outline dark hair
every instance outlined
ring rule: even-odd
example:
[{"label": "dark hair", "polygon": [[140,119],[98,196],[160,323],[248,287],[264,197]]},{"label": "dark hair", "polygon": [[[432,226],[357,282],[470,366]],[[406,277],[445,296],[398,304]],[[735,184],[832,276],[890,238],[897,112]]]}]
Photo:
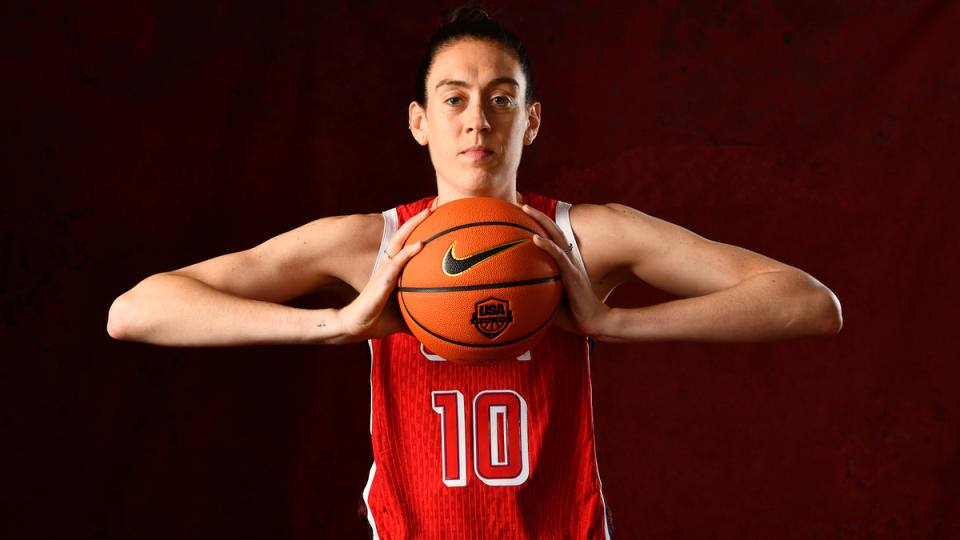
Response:
[{"label": "dark hair", "polygon": [[470,38],[493,40],[514,54],[520,63],[526,82],[525,100],[528,104],[533,102],[533,79],[532,72],[525,48],[517,36],[488,15],[482,8],[475,6],[463,6],[454,10],[450,15],[447,22],[436,31],[430,40],[418,71],[415,89],[416,102],[425,108],[427,99],[426,80],[436,53],[443,47],[459,39]]}]

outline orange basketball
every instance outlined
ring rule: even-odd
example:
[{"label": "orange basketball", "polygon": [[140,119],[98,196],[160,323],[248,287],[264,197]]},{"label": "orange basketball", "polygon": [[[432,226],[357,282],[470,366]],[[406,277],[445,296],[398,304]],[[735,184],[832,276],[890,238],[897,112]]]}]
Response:
[{"label": "orange basketball", "polygon": [[412,232],[406,243],[424,242],[422,250],[407,263],[401,275],[398,288],[398,299],[404,319],[414,335],[429,350],[447,360],[469,364],[485,364],[518,357],[531,349],[547,332],[556,313],[563,292],[559,271],[553,259],[532,242],[532,234],[547,236],[540,226],[517,206],[501,200],[489,198],[465,198],[443,204]]}]

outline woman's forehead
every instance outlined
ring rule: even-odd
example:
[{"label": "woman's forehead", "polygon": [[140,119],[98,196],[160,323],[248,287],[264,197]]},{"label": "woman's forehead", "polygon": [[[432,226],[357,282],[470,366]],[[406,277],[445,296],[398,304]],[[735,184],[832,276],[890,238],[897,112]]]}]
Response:
[{"label": "woman's forehead", "polygon": [[434,58],[427,81],[428,91],[435,91],[438,82],[452,80],[474,83],[485,84],[494,79],[514,79],[525,88],[525,80],[520,63],[516,57],[497,43],[489,40],[462,39],[438,49]]}]

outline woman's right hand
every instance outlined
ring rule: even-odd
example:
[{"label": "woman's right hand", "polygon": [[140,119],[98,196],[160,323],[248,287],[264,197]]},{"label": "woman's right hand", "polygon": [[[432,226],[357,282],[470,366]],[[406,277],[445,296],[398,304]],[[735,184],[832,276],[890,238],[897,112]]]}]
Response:
[{"label": "woman's right hand", "polygon": [[427,208],[404,223],[389,241],[380,265],[367,284],[355,299],[339,311],[339,321],[344,342],[355,341],[386,336],[395,333],[408,331],[407,327],[397,310],[389,308],[388,303],[397,285],[400,274],[404,266],[422,247],[422,241],[404,246],[412,231],[432,213],[432,209]]}]

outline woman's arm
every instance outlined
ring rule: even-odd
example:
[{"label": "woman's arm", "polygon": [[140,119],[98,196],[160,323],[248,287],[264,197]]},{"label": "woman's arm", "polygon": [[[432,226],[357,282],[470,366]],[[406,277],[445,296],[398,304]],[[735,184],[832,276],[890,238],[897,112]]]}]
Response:
[{"label": "woman's arm", "polygon": [[[400,269],[419,248],[416,244],[401,249],[408,234],[427,216],[426,211],[407,222],[391,240],[388,251],[397,255],[383,263],[371,279],[370,274],[378,254],[383,224],[381,215],[357,215],[321,219],[271,239],[249,250],[221,256],[178,270],[150,276],[115,300],[109,312],[107,331],[113,338],[165,345],[186,346],[239,345],[275,343],[341,343],[389,334],[404,328],[398,317],[381,317],[384,306],[395,286]],[[343,309],[302,309],[286,306],[281,303],[337,282],[345,283],[361,293]]]},{"label": "woman's arm", "polygon": [[[578,331],[608,341],[687,340],[702,341],[760,341],[837,333],[842,325],[839,302],[831,291],[803,271],[741,248],[708,240],[680,227],[652,217],[622,205],[578,205],[571,210],[571,221],[589,277],[585,276],[570,256],[563,253],[556,244],[565,242],[558,228],[544,215],[528,210],[551,234],[553,241],[534,240],[560,264],[573,323]],[[610,308],[601,301],[616,285],[631,280],[640,280],[682,298],[650,306],[631,308]]]}]

